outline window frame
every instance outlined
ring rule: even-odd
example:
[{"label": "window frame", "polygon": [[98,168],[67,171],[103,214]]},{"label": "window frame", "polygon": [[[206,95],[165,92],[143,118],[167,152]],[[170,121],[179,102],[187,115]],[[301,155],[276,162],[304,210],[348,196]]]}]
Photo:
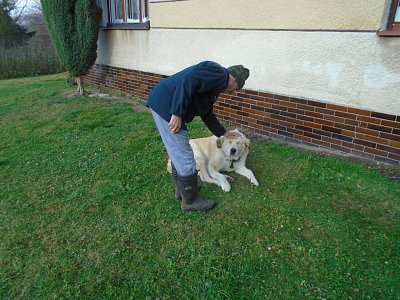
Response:
[{"label": "window frame", "polygon": [[400,0],[391,0],[389,4],[388,5],[386,13],[383,22],[384,22],[383,26],[383,30],[377,32],[378,35],[383,37],[387,36],[388,37],[392,36],[393,37],[397,36],[400,37]]},{"label": "window frame", "polygon": [[[117,15],[116,6],[118,0],[107,0],[107,21],[106,26],[102,29],[145,29],[145,30],[150,28],[149,7],[149,0],[119,0],[121,4],[121,14],[122,18],[116,18],[115,16]],[[133,17],[137,14],[137,18]]]}]

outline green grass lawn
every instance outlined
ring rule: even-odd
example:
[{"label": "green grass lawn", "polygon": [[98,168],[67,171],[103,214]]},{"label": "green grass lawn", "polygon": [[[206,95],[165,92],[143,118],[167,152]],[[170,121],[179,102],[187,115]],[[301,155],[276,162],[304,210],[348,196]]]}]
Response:
[{"label": "green grass lawn", "polygon": [[[258,188],[252,187],[245,177],[233,174],[232,192],[226,193],[215,185],[202,184],[201,195],[217,200],[219,204],[212,212],[183,214],[174,195],[172,180],[166,169],[167,156],[149,113],[133,111],[130,104],[118,103],[106,99],[62,96],[76,88],[66,88],[66,74],[0,81],[0,299],[9,299],[290,299],[400,299],[400,182],[391,180],[365,165],[303,152],[271,142],[253,142],[247,165],[253,170],[260,183]],[[190,124],[191,138],[211,135],[200,121]]]}]

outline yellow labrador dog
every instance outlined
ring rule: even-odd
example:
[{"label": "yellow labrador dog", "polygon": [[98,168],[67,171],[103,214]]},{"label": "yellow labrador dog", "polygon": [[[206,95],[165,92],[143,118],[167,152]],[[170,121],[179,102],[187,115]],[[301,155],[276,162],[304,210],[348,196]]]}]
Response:
[{"label": "yellow labrador dog", "polygon": [[[233,179],[230,176],[220,173],[220,171],[233,171],[246,177],[254,186],[260,186],[252,171],[245,166],[247,156],[249,152],[250,141],[246,138],[244,134],[235,129],[236,130],[229,131],[226,135],[219,138],[213,136],[205,138],[191,139],[189,142],[193,150],[196,163],[196,167],[202,181],[216,184],[222,188],[225,192],[229,192],[231,188],[229,181]],[[171,173],[171,162],[168,160],[167,170]]]}]

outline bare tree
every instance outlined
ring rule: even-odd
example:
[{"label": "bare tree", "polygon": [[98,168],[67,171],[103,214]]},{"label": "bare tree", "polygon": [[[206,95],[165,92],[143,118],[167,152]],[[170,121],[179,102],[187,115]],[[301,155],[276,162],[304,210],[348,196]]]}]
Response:
[{"label": "bare tree", "polygon": [[30,0],[29,13],[34,14],[42,14],[42,8],[40,0]]},{"label": "bare tree", "polygon": [[10,15],[14,20],[16,22],[18,22],[21,18],[25,12],[28,5],[28,0],[3,0],[0,2],[2,2],[9,7]]}]

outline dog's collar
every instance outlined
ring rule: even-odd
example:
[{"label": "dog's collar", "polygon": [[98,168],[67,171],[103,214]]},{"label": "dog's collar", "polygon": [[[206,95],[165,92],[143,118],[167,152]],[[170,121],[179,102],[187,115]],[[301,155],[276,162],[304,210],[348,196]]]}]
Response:
[{"label": "dog's collar", "polygon": [[236,159],[232,159],[231,161],[230,168],[233,169],[234,165],[234,163],[239,161],[240,160],[240,156],[239,158],[235,160]]}]

